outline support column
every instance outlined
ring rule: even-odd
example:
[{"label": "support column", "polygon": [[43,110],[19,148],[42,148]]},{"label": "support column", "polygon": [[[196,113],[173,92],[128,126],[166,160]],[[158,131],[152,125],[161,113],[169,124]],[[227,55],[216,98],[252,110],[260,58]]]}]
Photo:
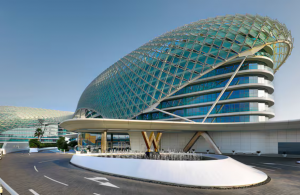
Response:
[{"label": "support column", "polygon": [[78,133],[77,138],[78,145],[82,147],[82,133]]},{"label": "support column", "polygon": [[147,133],[146,131],[142,131],[142,135],[143,137],[147,148],[147,152],[150,152],[150,149],[153,142],[154,146],[155,152],[158,152],[159,148],[159,142],[161,138],[162,134],[161,132],[158,132],[156,136],[156,139],[153,131],[152,133],[151,131],[150,136],[148,139]]},{"label": "support column", "polygon": [[192,147],[201,135],[204,139],[209,143],[210,147],[214,150],[215,154],[222,154],[218,147],[217,146],[207,132],[203,132],[199,131],[198,133],[197,131],[188,143],[183,150],[184,152],[188,152]]},{"label": "support column", "polygon": [[188,152],[193,146],[198,139],[201,135],[203,132],[199,131],[198,133],[197,131],[188,143],[184,148],[183,150],[184,152]]},{"label": "support column", "polygon": [[105,152],[103,150],[103,133],[101,133],[101,153]]},{"label": "support column", "polygon": [[212,147],[215,152],[215,154],[223,154],[221,152],[215,143],[207,132],[204,132],[202,135],[207,142],[209,143],[210,147]]},{"label": "support column", "polygon": [[102,133],[101,140],[101,151],[102,153],[106,152],[107,146],[107,130],[106,130]]}]

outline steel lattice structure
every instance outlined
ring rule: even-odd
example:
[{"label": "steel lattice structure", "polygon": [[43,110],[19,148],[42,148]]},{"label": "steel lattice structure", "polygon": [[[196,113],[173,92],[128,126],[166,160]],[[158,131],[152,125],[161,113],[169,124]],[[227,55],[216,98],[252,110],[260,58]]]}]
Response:
[{"label": "steel lattice structure", "polygon": [[[42,121],[45,123],[53,124],[57,124],[65,120],[70,119],[72,118],[73,114],[73,112],[60,111],[54,110],[35,108],[24,107],[4,106],[0,106],[0,133],[14,129],[19,128],[36,128],[36,127],[41,125],[39,121],[39,119],[43,119]],[[33,129],[33,133],[34,131],[36,129]]]},{"label": "steel lattice structure", "polygon": [[[181,27],[166,33],[156,38],[130,53],[115,63],[102,73],[89,84],[83,93],[79,101],[76,112],[77,113],[84,109],[88,109],[98,113],[105,118],[132,118],[147,110],[154,107],[163,100],[202,76],[222,65],[240,57],[244,53],[253,49],[263,47],[268,45],[273,48],[274,53],[271,57],[274,64],[273,69],[275,73],[285,61],[290,54],[293,47],[293,39],[290,32],[285,25],[269,18],[256,15],[227,15],[198,21]],[[261,55],[258,51],[255,55]]]}]

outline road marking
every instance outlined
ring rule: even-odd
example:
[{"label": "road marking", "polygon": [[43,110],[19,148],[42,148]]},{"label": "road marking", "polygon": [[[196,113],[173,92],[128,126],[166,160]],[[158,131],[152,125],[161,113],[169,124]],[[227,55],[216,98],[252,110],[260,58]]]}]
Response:
[{"label": "road marking", "polygon": [[35,195],[40,195],[32,189],[29,189],[30,192]]},{"label": "road marking", "polygon": [[58,159],[54,159],[56,160],[52,160],[37,162],[40,163],[49,162],[57,160],[60,160]]},{"label": "road marking", "polygon": [[[115,185],[110,183],[109,181],[108,183],[108,179],[103,177],[99,177],[89,178],[83,177],[86,179],[97,182],[101,185],[112,187],[116,188],[120,188],[119,187]],[[106,182],[101,182],[104,181]]]},{"label": "road marking", "polygon": [[99,195],[101,194],[93,193],[95,195]]},{"label": "road marking", "polygon": [[284,165],[284,164],[270,163],[263,163],[263,164],[276,165],[286,166],[293,167],[300,168],[300,166]]},{"label": "road marking", "polygon": [[55,180],[51,178],[44,175],[44,177],[45,177],[55,182],[59,183],[63,185],[67,186],[69,185]]},{"label": "road marking", "polygon": [[34,168],[36,171],[37,173],[38,171],[36,167],[35,165]]}]

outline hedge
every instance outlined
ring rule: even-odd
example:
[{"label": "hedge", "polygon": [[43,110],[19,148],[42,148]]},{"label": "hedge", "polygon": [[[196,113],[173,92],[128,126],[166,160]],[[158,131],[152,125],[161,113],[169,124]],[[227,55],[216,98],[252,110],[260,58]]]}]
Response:
[{"label": "hedge", "polygon": [[30,138],[29,143],[30,148],[38,148],[53,147],[57,147],[57,144],[55,143],[42,143],[37,139],[31,139]]}]

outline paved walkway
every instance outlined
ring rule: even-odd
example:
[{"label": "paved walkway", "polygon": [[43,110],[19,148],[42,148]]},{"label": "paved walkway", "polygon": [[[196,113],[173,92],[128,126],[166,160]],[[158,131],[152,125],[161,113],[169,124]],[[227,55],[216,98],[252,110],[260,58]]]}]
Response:
[{"label": "paved walkway", "polygon": [[38,194],[42,195],[65,194],[88,194],[95,195],[99,194],[104,195],[116,195],[120,194],[129,195],[141,194],[146,195],[155,195],[159,194],[168,195],[178,195],[182,194],[187,195],[206,194],[210,195],[215,194],[233,195],[237,194],[254,195],[285,195],[300,194],[300,165],[295,164],[296,159],[282,158],[257,157],[243,156],[231,156],[234,158],[246,164],[261,170],[268,174],[272,179],[270,183],[260,186],[242,189],[221,190],[211,189],[200,189],[179,187],[163,185],[127,179],[96,173],[75,167],[69,163],[71,155],[55,153],[37,153],[29,154],[25,152],[23,153],[13,153],[5,155],[0,162],[0,177],[17,192],[20,194]]}]

